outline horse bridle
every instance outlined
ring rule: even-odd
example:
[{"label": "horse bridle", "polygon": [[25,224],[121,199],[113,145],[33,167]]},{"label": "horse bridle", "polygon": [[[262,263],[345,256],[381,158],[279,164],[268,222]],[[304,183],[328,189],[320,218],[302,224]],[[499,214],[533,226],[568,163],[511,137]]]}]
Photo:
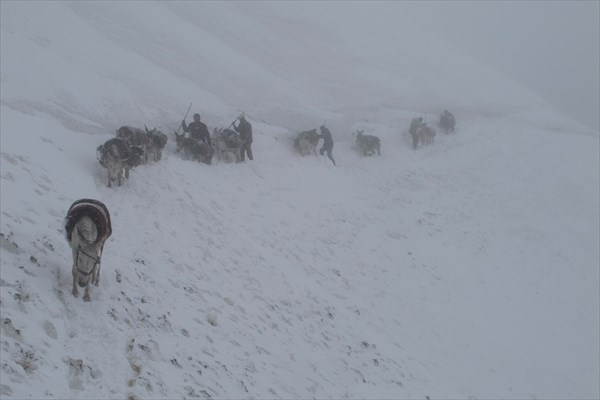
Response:
[{"label": "horse bridle", "polygon": [[93,266],[90,270],[89,272],[85,271],[82,271],[79,267],[79,262],[77,262],[77,271],[83,275],[87,276],[92,274],[96,266],[100,263],[100,259],[101,255],[97,258],[92,255],[91,255],[84,251],[81,247],[82,246],[78,244],[77,261],[79,261],[79,253],[82,253],[89,258],[95,261]]}]

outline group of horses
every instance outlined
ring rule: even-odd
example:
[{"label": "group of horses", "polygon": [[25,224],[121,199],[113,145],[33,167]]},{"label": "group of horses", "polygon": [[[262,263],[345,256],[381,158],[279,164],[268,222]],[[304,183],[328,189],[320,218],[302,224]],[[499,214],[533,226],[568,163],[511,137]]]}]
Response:
[{"label": "group of horses", "polygon": [[[127,126],[123,126],[116,131],[116,136],[97,148],[97,158],[101,165],[108,170],[108,186],[112,188],[112,183],[116,181],[117,185],[121,186],[124,179],[129,178],[129,170],[139,165],[159,161],[162,155],[162,151],[168,140],[167,136],[155,128],[151,131],[147,127],[143,129]],[[241,158],[240,150],[243,143],[238,133],[228,128],[224,129],[215,127],[212,136],[212,146],[208,144],[190,137],[186,137],[185,133],[174,132],[176,144],[176,153],[185,159],[197,161],[210,165],[215,155],[221,162],[240,162]],[[411,122],[409,132],[412,137],[413,148],[433,144],[437,130],[427,124],[423,117],[414,117]],[[294,147],[303,156],[317,153],[316,147],[321,137],[315,129],[299,132],[294,140]],[[381,139],[374,135],[364,134],[364,130],[360,130],[353,134],[359,151],[364,156],[381,155]],[[445,133],[455,132],[455,118],[453,114],[446,110],[440,115],[439,126]]]},{"label": "group of horses", "polygon": [[[433,127],[429,126],[423,117],[414,117],[411,122],[409,132],[412,138],[412,143],[413,149],[417,149],[420,146],[433,144],[435,139],[436,131]],[[438,126],[447,134],[455,131],[455,118],[453,114],[446,109],[441,115],[439,121]]]},{"label": "group of horses", "polygon": [[112,182],[116,181],[118,186],[122,186],[123,180],[129,178],[129,170],[137,166],[151,162],[156,162],[160,160],[162,156],[162,151],[168,141],[168,137],[164,134],[156,129],[150,130],[145,126],[145,130],[128,126],[123,126],[116,131],[116,137],[108,140],[97,148],[96,152],[98,161],[108,172],[108,187],[112,187]]},{"label": "group of horses", "polygon": [[[129,179],[129,171],[133,168],[151,162],[158,162],[162,157],[162,152],[168,141],[168,136],[154,128],[150,131],[145,125],[144,129],[128,126],[123,126],[116,130],[116,137],[110,139],[97,148],[97,158],[101,166],[107,169],[108,175],[108,187],[112,187],[112,183],[116,181],[117,186],[122,186],[124,179]],[[186,137],[185,133],[174,132],[177,153],[184,159],[197,161],[210,165],[215,154],[220,161],[227,162],[240,162],[242,141],[238,133],[230,129],[214,128],[211,145],[190,137]]]},{"label": "group of horses", "polygon": [[[436,133],[436,130],[427,123],[423,117],[416,117],[412,119],[409,131],[413,139],[413,148],[416,149],[420,146],[433,144]],[[374,135],[364,134],[364,130],[358,130],[353,134],[359,152],[364,156],[381,155],[381,141],[379,137]],[[294,140],[294,148],[303,156],[312,154],[317,155],[316,147],[321,136],[318,134],[316,129],[304,131],[297,134]],[[438,126],[447,134],[455,131],[455,118],[453,114],[446,110],[441,114]]]},{"label": "group of horses", "polygon": [[214,128],[211,140],[212,146],[208,144],[190,137],[186,137],[184,133],[180,134],[174,131],[176,142],[176,153],[180,154],[183,159],[198,161],[210,165],[215,154],[220,161],[227,162],[240,162],[241,158],[241,152],[242,140],[239,134],[233,130],[229,129]]}]

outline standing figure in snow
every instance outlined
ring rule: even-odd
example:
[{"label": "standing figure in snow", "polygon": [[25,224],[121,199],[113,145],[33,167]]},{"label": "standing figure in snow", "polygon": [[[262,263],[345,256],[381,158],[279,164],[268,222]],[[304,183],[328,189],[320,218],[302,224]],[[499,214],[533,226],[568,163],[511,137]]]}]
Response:
[{"label": "standing figure in snow", "polygon": [[323,125],[320,128],[321,135],[320,133],[319,138],[323,138],[324,142],[323,145],[320,150],[320,154],[323,155],[326,150],[328,158],[333,162],[334,166],[336,165],[335,161],[332,156],[333,142],[332,136],[329,130]]},{"label": "standing figure in snow", "polygon": [[189,132],[189,136],[201,142],[207,143],[211,147],[211,140],[209,132],[207,126],[201,120],[200,113],[195,113],[193,116],[194,121],[187,125],[184,118],[182,121],[181,125],[184,131],[185,132]]},{"label": "standing figure in snow", "polygon": [[441,114],[439,125],[444,131],[447,135],[450,132],[454,132],[455,128],[455,118],[453,114],[447,110],[443,110],[445,111]]},{"label": "standing figure in snow", "polygon": [[239,118],[239,123],[237,127],[234,120],[233,127],[237,133],[238,132],[242,141],[242,144],[240,148],[240,158],[243,162],[247,153],[249,160],[253,160],[253,156],[251,146],[253,139],[252,131],[252,127],[250,123],[246,120],[243,114]]},{"label": "standing figure in snow", "polygon": [[409,133],[411,134],[412,138],[412,147],[416,150],[418,145],[419,139],[419,130],[421,127],[426,125],[426,124],[423,119],[423,117],[419,117],[417,118],[413,118],[409,129]]}]

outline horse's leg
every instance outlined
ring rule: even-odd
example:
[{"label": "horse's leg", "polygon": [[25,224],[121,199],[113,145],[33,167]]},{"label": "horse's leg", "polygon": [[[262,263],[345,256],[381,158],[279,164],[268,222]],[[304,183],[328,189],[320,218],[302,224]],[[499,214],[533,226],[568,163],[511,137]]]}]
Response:
[{"label": "horse's leg", "polygon": [[93,271],[92,276],[92,284],[93,282],[95,286],[97,286],[99,285],[99,281],[100,267],[101,264],[100,259],[98,263],[96,266]]},{"label": "horse's leg", "polygon": [[124,179],[123,178],[123,167],[121,167],[118,172],[118,176],[117,174],[118,180],[118,186],[120,187],[122,184]]},{"label": "horse's leg", "polygon": [[74,263],[72,271],[73,278],[72,293],[74,297],[78,297],[77,280],[77,278],[78,274],[76,265]]},{"label": "horse's leg", "polygon": [[84,292],[83,300],[87,302],[91,301],[90,295],[89,292],[90,286],[89,281],[85,288],[85,294]]}]

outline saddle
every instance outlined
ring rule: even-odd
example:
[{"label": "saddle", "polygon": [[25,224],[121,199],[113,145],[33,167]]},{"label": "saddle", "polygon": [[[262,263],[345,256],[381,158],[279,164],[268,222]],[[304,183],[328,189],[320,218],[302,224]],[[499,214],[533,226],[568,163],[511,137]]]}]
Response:
[{"label": "saddle", "polygon": [[100,201],[92,199],[81,199],[74,202],[69,209],[65,221],[65,231],[67,239],[70,243],[73,230],[78,220],[84,216],[88,216],[93,221],[97,228],[97,238],[95,243],[98,243],[102,246],[107,239],[112,235],[112,229],[110,215],[106,206]]}]

